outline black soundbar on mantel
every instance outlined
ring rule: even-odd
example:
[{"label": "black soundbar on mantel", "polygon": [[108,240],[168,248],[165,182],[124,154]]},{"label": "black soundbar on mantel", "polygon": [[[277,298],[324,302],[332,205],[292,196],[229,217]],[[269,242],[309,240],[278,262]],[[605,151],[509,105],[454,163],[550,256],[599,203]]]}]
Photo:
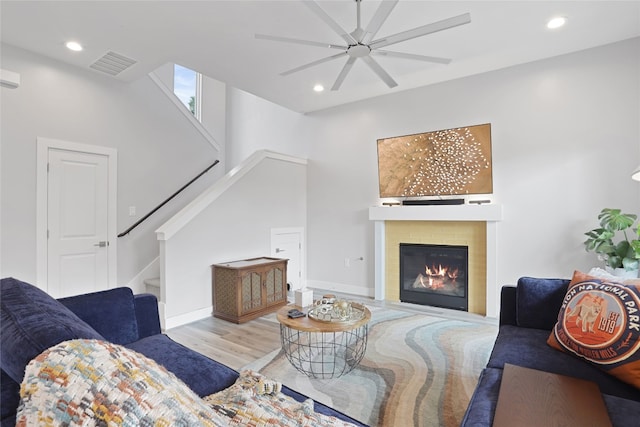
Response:
[{"label": "black soundbar on mantel", "polygon": [[435,205],[462,205],[466,201],[462,198],[454,198],[452,199],[435,199],[413,200],[403,200],[401,205],[408,206],[412,206]]}]

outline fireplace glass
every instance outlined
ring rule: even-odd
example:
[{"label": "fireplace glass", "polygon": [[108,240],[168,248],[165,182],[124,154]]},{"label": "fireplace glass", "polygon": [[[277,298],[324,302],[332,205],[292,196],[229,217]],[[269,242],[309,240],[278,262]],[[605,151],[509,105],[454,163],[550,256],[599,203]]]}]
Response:
[{"label": "fireplace glass", "polygon": [[468,311],[468,246],[416,244],[400,243],[400,301],[405,302]]}]

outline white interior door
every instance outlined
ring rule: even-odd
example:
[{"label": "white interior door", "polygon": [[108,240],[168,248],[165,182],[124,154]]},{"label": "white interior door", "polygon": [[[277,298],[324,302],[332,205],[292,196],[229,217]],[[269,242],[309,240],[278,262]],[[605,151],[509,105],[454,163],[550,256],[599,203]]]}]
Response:
[{"label": "white interior door", "polygon": [[303,229],[295,229],[273,229],[271,233],[271,256],[279,258],[286,258],[289,260],[287,266],[287,281],[291,286],[290,292],[303,288],[303,273],[304,261],[303,250],[304,246],[303,235]]},{"label": "white interior door", "polygon": [[111,204],[115,203],[111,187],[114,181],[110,175],[115,171],[110,162],[115,162],[108,153],[77,151],[47,146],[46,151],[47,168],[46,179],[46,291],[56,298],[107,289],[115,285],[115,236],[114,221],[110,218],[115,212]]}]

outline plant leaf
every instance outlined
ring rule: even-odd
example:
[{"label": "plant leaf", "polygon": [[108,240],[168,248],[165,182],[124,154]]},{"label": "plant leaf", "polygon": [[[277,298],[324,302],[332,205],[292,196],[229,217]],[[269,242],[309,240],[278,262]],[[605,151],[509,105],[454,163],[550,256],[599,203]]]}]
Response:
[{"label": "plant leaf", "polygon": [[631,246],[631,247],[635,253],[635,255],[634,253],[636,259],[640,259],[640,240],[634,240],[630,242]]},{"label": "plant leaf", "polygon": [[610,255],[608,259],[607,260],[608,265],[612,268],[618,268],[622,267],[622,258],[618,256],[614,255]]},{"label": "plant leaf", "polygon": [[639,263],[638,259],[625,258],[622,260],[622,264],[625,270],[629,271],[630,270],[638,270]]},{"label": "plant leaf", "polygon": [[629,242],[625,240],[623,240],[618,243],[615,247],[615,253],[619,256],[623,258],[627,256],[631,247],[630,246]]},{"label": "plant leaf", "polygon": [[604,208],[598,216],[602,228],[613,231],[617,231],[624,230],[631,227],[634,223],[638,216],[634,214],[627,214],[621,213],[621,209],[612,209]]}]

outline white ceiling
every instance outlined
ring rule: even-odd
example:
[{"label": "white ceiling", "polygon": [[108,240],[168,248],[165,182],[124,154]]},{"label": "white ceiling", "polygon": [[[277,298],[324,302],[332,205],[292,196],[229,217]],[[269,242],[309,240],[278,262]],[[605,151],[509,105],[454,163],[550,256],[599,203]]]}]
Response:
[{"label": "white ceiling", "polygon": [[[89,70],[88,66],[110,50],[136,60],[136,64],[115,78],[132,82],[168,62],[177,63],[295,111],[308,112],[368,98],[396,92],[640,36],[640,1],[450,1],[400,0],[375,38],[379,38],[468,12],[472,23],[393,45],[391,51],[452,58],[452,63],[444,65],[397,58],[375,57],[399,85],[391,90],[361,61],[357,61],[338,92],[329,90],[346,61],[346,57],[282,77],[279,73],[340,52],[333,49],[255,39],[257,33],[345,45],[343,40],[299,0],[259,1],[2,1],[0,5],[1,41]],[[349,33],[356,28],[356,4],[354,0],[321,1],[320,6]],[[362,26],[366,27],[381,1],[362,0]],[[546,21],[557,14],[569,18],[566,27],[552,31],[545,28]],[[68,39],[74,39],[86,46],[82,52],[71,52],[63,46]],[[317,82],[328,88],[320,94],[311,90]]]}]

